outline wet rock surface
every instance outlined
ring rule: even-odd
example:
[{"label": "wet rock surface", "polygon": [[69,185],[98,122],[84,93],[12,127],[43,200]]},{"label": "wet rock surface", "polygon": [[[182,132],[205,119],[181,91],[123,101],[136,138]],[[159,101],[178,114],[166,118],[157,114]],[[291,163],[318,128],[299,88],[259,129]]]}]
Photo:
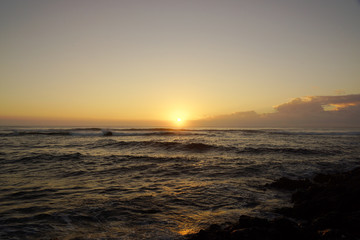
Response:
[{"label": "wet rock surface", "polygon": [[247,216],[241,216],[237,222],[225,227],[218,225],[211,225],[207,230],[202,230],[196,234],[189,236],[189,240],[229,240],[227,239],[236,240],[271,240],[275,239],[314,240],[353,240],[360,239],[360,167],[348,172],[332,174],[318,174],[312,180],[307,179],[295,180],[286,178],[282,178],[266,186],[268,188],[274,188],[293,191],[292,198],[293,207],[289,208],[282,208],[277,210],[283,217],[271,220]]}]

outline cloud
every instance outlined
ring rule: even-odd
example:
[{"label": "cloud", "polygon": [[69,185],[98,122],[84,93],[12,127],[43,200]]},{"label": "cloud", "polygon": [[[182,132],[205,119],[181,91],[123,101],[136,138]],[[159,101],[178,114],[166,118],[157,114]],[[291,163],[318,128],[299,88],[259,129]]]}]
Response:
[{"label": "cloud", "polygon": [[292,101],[273,107],[278,111],[268,116],[269,120],[273,122],[276,121],[285,125],[294,126],[303,126],[326,127],[351,127],[360,126],[360,94],[354,95],[330,96],[311,96],[293,99]]},{"label": "cloud", "polygon": [[360,93],[355,95],[331,96],[310,96],[299,98],[294,99],[287,103],[282,104],[274,107],[278,112],[282,113],[286,112],[287,113],[317,113],[327,111],[326,106],[336,106],[334,110],[338,111],[339,110],[343,110],[351,106],[356,106],[360,104]]},{"label": "cloud", "polygon": [[302,114],[314,112],[318,112],[323,110],[322,106],[319,104],[314,104],[313,99],[312,101],[311,97],[307,97],[305,98],[297,98],[287,103],[282,104],[274,107],[279,113],[294,114]]},{"label": "cloud", "polygon": [[353,95],[331,96],[308,96],[299,98],[295,98],[288,102],[273,107],[275,111],[274,113],[259,114],[253,111],[247,112],[237,112],[232,114],[217,116],[205,119],[193,123],[196,125],[223,127],[360,127],[360,94],[355,94]]}]

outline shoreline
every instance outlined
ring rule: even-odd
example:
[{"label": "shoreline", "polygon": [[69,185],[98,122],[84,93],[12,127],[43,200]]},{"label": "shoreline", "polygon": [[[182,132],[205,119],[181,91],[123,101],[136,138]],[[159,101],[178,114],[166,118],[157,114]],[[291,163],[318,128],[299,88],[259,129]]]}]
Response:
[{"label": "shoreline", "polygon": [[281,191],[292,191],[291,201],[294,206],[277,209],[274,211],[282,216],[272,220],[261,218],[242,215],[237,222],[230,225],[224,225],[213,224],[206,229],[202,230],[195,234],[189,235],[187,239],[192,240],[267,240],[291,239],[296,240],[336,240],[340,239],[353,240],[360,239],[360,167],[353,168],[353,170],[341,173],[327,174],[318,174],[310,179],[304,179],[294,180],[283,177],[264,187],[269,188],[274,188]]}]

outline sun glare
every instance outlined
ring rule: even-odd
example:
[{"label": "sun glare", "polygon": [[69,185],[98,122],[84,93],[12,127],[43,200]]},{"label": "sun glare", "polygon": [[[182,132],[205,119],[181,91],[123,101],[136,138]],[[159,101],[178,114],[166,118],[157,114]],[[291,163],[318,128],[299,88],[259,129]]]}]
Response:
[{"label": "sun glare", "polygon": [[183,127],[185,123],[183,118],[179,117],[176,117],[175,120],[175,125],[178,127]]},{"label": "sun glare", "polygon": [[173,110],[168,116],[168,120],[171,125],[175,127],[180,127],[182,128],[186,126],[188,122],[188,119],[189,115],[184,111],[180,110]]}]

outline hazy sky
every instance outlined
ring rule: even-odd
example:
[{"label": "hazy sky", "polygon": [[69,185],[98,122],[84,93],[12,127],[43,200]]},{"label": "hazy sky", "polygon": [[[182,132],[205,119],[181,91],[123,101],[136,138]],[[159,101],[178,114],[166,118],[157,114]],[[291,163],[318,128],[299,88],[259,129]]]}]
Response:
[{"label": "hazy sky", "polygon": [[254,111],[261,113],[274,111],[273,107],[297,97],[310,96],[328,96],[360,93],[360,3],[354,0],[165,0],[128,0],[108,1],[74,0],[44,1],[2,0],[0,6],[0,117],[32,118],[135,120],[172,120],[180,117],[185,120],[198,119],[238,112]]}]

